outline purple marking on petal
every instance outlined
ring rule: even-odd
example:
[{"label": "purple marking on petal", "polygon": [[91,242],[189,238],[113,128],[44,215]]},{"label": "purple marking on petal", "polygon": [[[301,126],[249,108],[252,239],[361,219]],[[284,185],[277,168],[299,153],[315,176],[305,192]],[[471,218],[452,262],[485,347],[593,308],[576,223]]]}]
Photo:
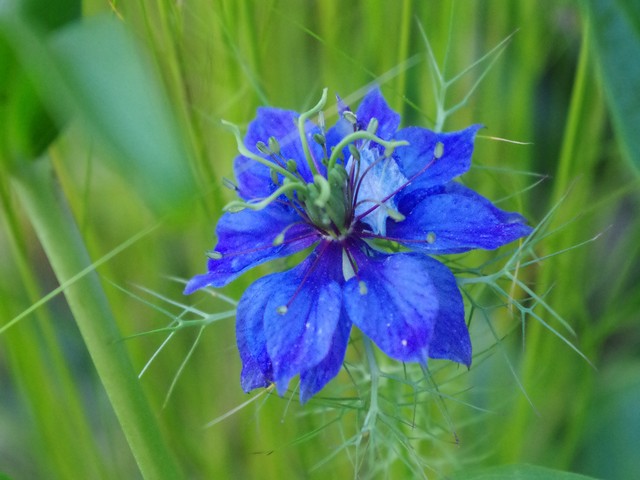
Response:
[{"label": "purple marking on petal", "polygon": [[[473,151],[473,143],[477,132],[482,126],[475,125],[461,131],[450,133],[436,133],[430,130],[418,127],[408,127],[399,131],[394,135],[393,140],[404,140],[409,142],[408,146],[399,147],[395,150],[394,157],[404,175],[412,180],[410,186],[400,194],[402,195],[416,189],[426,189],[436,186],[445,184],[468,170],[471,164],[471,158]],[[438,143],[443,143],[442,157],[434,159],[435,150]],[[414,179],[412,178],[433,161],[432,165]]]},{"label": "purple marking on petal", "polygon": [[[381,255],[375,258],[368,258],[363,255],[357,255],[358,276],[351,279],[344,285],[344,296],[345,308],[352,322],[356,325],[377,344],[379,348],[392,358],[403,361],[425,361],[438,314],[439,307],[437,289],[430,277],[427,257],[402,253],[393,255]],[[360,290],[360,282],[364,282],[367,291],[363,295]]]},{"label": "purple marking on petal", "polygon": [[[267,381],[275,382],[280,396],[284,393],[291,378],[302,372],[315,372],[315,379],[308,376],[304,394],[316,388],[320,388],[332,378],[328,374],[339,371],[335,367],[341,351],[344,356],[343,333],[336,331],[342,316],[342,294],[340,284],[334,279],[341,247],[324,242],[303,263],[288,271],[269,275],[258,280],[244,293],[238,306],[237,322],[237,337],[243,363],[243,388],[254,388]],[[285,312],[280,309],[286,305]],[[313,370],[317,365],[319,370]]]},{"label": "purple marking on petal", "polygon": [[[359,257],[360,270],[358,275],[345,284],[344,291],[345,307],[352,321],[390,357],[403,361],[425,362],[427,357],[447,359],[469,365],[471,361],[471,344],[465,322],[463,301],[454,277],[447,267],[432,258],[416,254],[382,255],[375,259]],[[358,287],[361,281],[365,283],[367,291],[363,296]]]},{"label": "purple marking on petal", "polygon": [[[273,203],[264,209],[259,211],[245,210],[235,213],[225,213],[219,221],[216,230],[218,241],[215,251],[222,255],[220,259],[209,259],[208,264],[209,273],[195,276],[186,286],[184,293],[188,294],[209,285],[216,287],[224,286],[246,271],[264,262],[289,255],[308,247],[318,240],[318,235],[315,229],[302,221],[296,212],[281,204]],[[286,230],[284,243],[274,247],[273,242],[277,236],[293,223],[294,225]]]},{"label": "purple marking on petal", "polygon": [[[387,236],[415,250],[431,254],[460,253],[475,249],[494,249],[530,234],[532,229],[520,214],[501,210],[479,194],[455,182],[452,182],[445,187],[414,191],[411,196],[403,197],[398,209],[407,217],[402,221],[388,224]],[[408,212],[407,205],[416,205]]]},{"label": "purple marking on petal", "polygon": [[[269,299],[264,308],[264,329],[268,353],[273,365],[274,379],[279,395],[284,393],[292,377],[317,365],[326,358],[332,346],[335,331],[341,316],[342,293],[340,285],[327,272],[334,270],[336,263],[340,261],[338,255],[340,249],[322,242],[312,254],[301,264],[289,271],[277,274],[277,288],[273,289]],[[283,306],[287,306],[286,313],[278,311]]]}]

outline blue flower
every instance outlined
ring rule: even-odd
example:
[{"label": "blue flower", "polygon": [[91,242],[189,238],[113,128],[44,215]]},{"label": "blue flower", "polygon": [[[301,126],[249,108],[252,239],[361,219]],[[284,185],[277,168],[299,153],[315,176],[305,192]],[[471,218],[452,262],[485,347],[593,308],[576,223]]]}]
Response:
[{"label": "blue flower", "polygon": [[[209,256],[207,273],[196,276],[186,285],[185,294],[207,286],[222,287],[255,266],[314,246],[307,258],[294,268],[257,279],[242,295],[237,311],[237,342],[242,362],[241,385],[246,392],[275,383],[278,393],[283,394],[294,376],[300,376],[300,398],[303,403],[320,390],[340,371],[353,324],[389,356],[403,362],[426,362],[428,358],[447,359],[470,366],[472,356],[462,297],[451,270],[430,255],[460,253],[475,249],[494,249],[531,233],[522,215],[503,211],[474,191],[452,180],[470,168],[474,140],[479,125],[455,133],[436,133],[420,127],[399,128],[400,116],[391,110],[377,88],[365,96],[355,114],[339,100],[340,120],[326,132],[321,112],[327,93],[315,108],[303,114],[274,108],[260,108],[242,143],[236,130],[240,154],[234,162],[239,200],[230,203],[216,228],[218,243]],[[320,113],[318,126],[307,119]]]}]

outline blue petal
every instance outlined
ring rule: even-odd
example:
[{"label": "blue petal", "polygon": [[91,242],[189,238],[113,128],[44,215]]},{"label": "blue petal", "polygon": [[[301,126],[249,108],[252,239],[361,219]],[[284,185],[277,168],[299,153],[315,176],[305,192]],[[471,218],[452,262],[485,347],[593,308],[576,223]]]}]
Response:
[{"label": "blue petal", "polygon": [[312,368],[301,372],[300,377],[300,402],[304,403],[323,388],[327,383],[337,375],[343,363],[351,329],[352,324],[344,312],[343,312],[334,333],[330,349],[324,359]]},{"label": "blue petal", "polygon": [[[259,384],[263,380],[257,372],[267,379],[273,379],[281,396],[285,392],[291,378],[302,372],[315,372],[305,376],[305,388],[300,394],[306,399],[332,378],[328,374],[338,371],[344,352],[343,330],[336,332],[342,313],[342,293],[340,285],[332,278],[335,267],[340,262],[339,249],[323,242],[305,261],[292,270],[267,276],[254,283],[244,294],[238,308],[238,344],[244,351],[243,358],[247,373],[243,377],[248,385]],[[286,305],[286,312],[280,310]]]},{"label": "blue petal", "polygon": [[428,357],[436,359],[445,359],[461,363],[469,367],[472,359],[472,346],[467,326],[465,322],[465,316],[463,300],[454,276],[450,270],[443,264],[429,257],[420,257],[427,260],[422,267],[428,269],[430,278],[436,287],[439,307],[438,314],[428,352]]},{"label": "blue petal", "polygon": [[[325,137],[327,144],[327,148],[330,153],[331,148],[338,144],[344,137],[354,132],[354,126],[343,117],[343,113],[351,110],[342,100],[338,95],[337,97],[338,109],[338,119],[334,125],[325,133]],[[344,154],[347,159],[348,157],[348,149],[344,148]]]},{"label": "blue petal", "polygon": [[[207,286],[222,287],[252,267],[273,259],[287,256],[308,247],[318,240],[317,232],[310,226],[302,221],[296,212],[281,204],[273,203],[261,211],[246,210],[236,213],[225,213],[218,222],[216,230],[218,241],[215,251],[221,255],[221,259],[208,259],[208,273],[196,276],[190,280],[185,289],[185,295]],[[284,244],[273,246],[273,240],[291,224],[295,224],[286,230]]]},{"label": "blue petal", "polygon": [[267,352],[263,321],[264,313],[264,306],[267,302],[272,291],[277,288],[277,278],[271,275],[260,279],[251,285],[245,292],[241,298],[237,308],[236,339],[242,363],[241,386],[246,393],[256,388],[266,387],[273,382],[273,368]]},{"label": "blue petal", "polygon": [[[390,109],[378,87],[374,87],[368,94],[364,96],[356,113],[358,122],[356,128],[362,130],[366,129],[371,119],[375,117],[378,121],[378,129],[376,133],[381,139],[389,139],[397,130],[401,119],[400,115]],[[350,110],[338,96],[338,109],[340,117],[333,127],[330,128],[326,133],[327,146],[329,150],[336,145],[346,136],[354,132],[354,127],[350,122],[343,118],[342,113]],[[345,160],[349,158],[349,151],[345,147],[344,152]]]},{"label": "blue petal", "polygon": [[[294,111],[266,107],[262,107],[257,110],[256,118],[250,123],[244,142],[247,148],[258,155],[263,156],[256,148],[256,144],[260,141],[266,144],[271,136],[275,137],[279,144],[284,161],[292,159],[296,162],[299,172],[305,180],[312,181],[314,177],[311,173],[302,148],[297,126],[299,114]],[[266,197],[276,189],[271,179],[270,169],[254,160],[241,156],[235,159],[234,166],[235,175],[238,181],[239,193],[245,199]],[[305,127],[308,143],[314,157],[319,164],[322,159],[322,151],[318,144],[312,140],[313,134],[321,132],[318,127],[307,121]]]},{"label": "blue petal", "polygon": [[[344,285],[344,297],[345,307],[350,319],[390,357],[403,361],[425,361],[439,311],[438,293],[437,286],[430,276],[429,267],[433,260],[416,254],[396,254],[374,258],[358,257],[359,274]],[[361,292],[361,282],[365,283],[366,293]]]},{"label": "blue petal", "polygon": [[[532,233],[532,228],[526,225],[526,220],[518,213],[507,212],[496,207],[487,199],[473,191],[452,181],[448,186],[425,190],[417,190],[402,198],[399,209],[406,217],[402,222],[389,222],[387,229],[388,236],[414,250],[432,254],[459,253],[475,249],[494,249]],[[416,204],[410,211],[408,206]]]},{"label": "blue petal", "polygon": [[366,129],[370,120],[375,117],[378,121],[378,128],[376,135],[385,140],[390,139],[396,132],[400,123],[401,118],[399,114],[394,111],[389,107],[380,90],[379,87],[375,87],[364,97],[357,110],[356,115],[360,129]]},{"label": "blue petal", "polygon": [[[407,140],[410,145],[396,148],[394,157],[404,175],[412,180],[407,192],[416,189],[426,189],[434,186],[446,184],[456,177],[464,173],[470,168],[473,149],[473,143],[477,132],[482,126],[475,125],[461,131],[449,133],[436,133],[430,130],[418,127],[408,127],[397,132],[393,140]],[[443,145],[441,158],[435,158],[436,152],[436,146],[439,142]]]}]

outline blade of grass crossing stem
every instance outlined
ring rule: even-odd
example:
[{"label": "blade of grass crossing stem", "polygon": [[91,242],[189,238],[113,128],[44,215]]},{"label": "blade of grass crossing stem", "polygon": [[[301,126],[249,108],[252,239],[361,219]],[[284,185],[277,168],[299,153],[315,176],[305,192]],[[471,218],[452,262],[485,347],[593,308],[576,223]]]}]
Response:
[{"label": "blade of grass crossing stem", "polygon": [[[106,470],[91,433],[88,427],[89,423],[81,404],[78,390],[74,387],[70,371],[64,360],[60,346],[53,331],[51,318],[46,309],[36,311],[34,321],[22,323],[21,327],[4,333],[4,351],[8,354],[11,372],[32,415],[42,443],[41,453],[35,457],[44,459],[35,463],[43,475],[46,470],[50,476],[55,471],[59,478],[81,477],[86,478],[105,478]],[[21,282],[31,303],[37,301],[39,297],[35,271],[28,266],[26,244],[23,233],[20,229],[12,207],[3,194],[4,219],[12,258],[17,266]],[[2,318],[12,318],[9,304],[2,301]],[[64,419],[58,414],[61,403],[65,405]]]},{"label": "blade of grass crossing stem", "polygon": [[[148,404],[122,342],[107,300],[96,273],[91,273],[81,281],[69,287],[64,293],[101,380],[142,474],[146,478],[179,478],[179,470],[164,442],[153,414]],[[63,282],[92,263],[64,199],[55,185],[49,158],[43,158],[23,169],[13,177],[15,187],[40,240],[59,282]]]}]

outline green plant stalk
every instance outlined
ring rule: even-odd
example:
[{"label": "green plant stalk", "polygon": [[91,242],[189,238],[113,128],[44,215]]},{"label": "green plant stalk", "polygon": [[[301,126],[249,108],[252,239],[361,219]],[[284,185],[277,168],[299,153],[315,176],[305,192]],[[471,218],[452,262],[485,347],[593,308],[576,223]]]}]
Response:
[{"label": "green plant stalk", "polygon": [[[555,204],[569,188],[571,183],[571,176],[575,169],[578,160],[576,152],[588,93],[586,88],[589,72],[589,35],[588,22],[584,21],[585,25],[581,48],[567,122],[554,185],[554,189],[551,205]],[[528,352],[522,367],[522,384],[527,385],[534,385],[537,373],[541,367],[540,357],[546,358],[541,352],[545,348],[545,342],[550,332],[535,321],[527,330],[527,348]],[[533,412],[529,404],[525,399],[521,399],[513,410],[511,421],[504,437],[510,439],[514,438],[523,439],[527,438],[527,432]],[[511,446],[503,450],[502,460],[506,462],[522,461],[527,446],[521,442],[511,442]],[[551,284],[551,276],[558,270],[548,265],[543,271],[537,283],[544,286]],[[561,250],[562,246],[548,241],[546,247],[551,251]],[[555,259],[556,265],[559,260]]]},{"label": "green plant stalk", "polygon": [[[48,476],[63,478],[81,477],[86,478],[107,477],[103,459],[93,438],[68,366],[65,362],[54,333],[50,315],[45,308],[34,312],[36,318],[4,334],[4,348],[10,360],[11,371],[31,412],[42,442],[46,447]],[[26,243],[21,227],[4,188],[0,187],[0,207],[8,236],[9,252],[19,272],[19,278],[29,299],[34,303],[40,298],[36,278],[37,272],[29,266]],[[0,315],[5,318],[13,318],[8,304],[3,303],[0,307]],[[65,419],[59,416],[60,401],[65,403]],[[75,442],[64,441],[64,437]]]},{"label": "green plant stalk", "polygon": [[[97,273],[92,272],[65,290],[65,296],[107,394],[143,476],[150,479],[180,478],[178,467],[165,444],[151,409],[145,397],[122,341],[105,294],[100,284]],[[62,284],[92,263],[79,231],[55,180],[49,157],[23,165],[13,174],[12,181],[59,281]]]}]

